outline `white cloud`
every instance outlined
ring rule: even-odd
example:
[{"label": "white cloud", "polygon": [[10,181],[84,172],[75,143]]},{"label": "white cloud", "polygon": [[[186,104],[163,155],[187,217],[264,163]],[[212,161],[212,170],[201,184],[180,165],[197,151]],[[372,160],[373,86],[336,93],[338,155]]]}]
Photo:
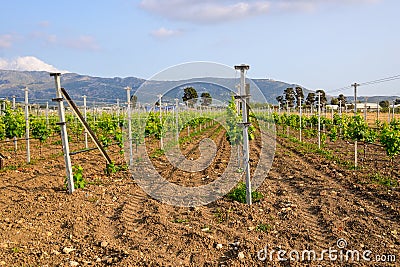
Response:
[{"label": "white cloud", "polygon": [[175,30],[169,29],[162,27],[158,29],[151,32],[151,35],[158,38],[167,38],[177,36],[183,33],[182,32],[181,30]]},{"label": "white cloud", "polygon": [[186,21],[196,23],[216,23],[247,18],[256,16],[265,15],[274,12],[296,11],[305,12],[314,11],[323,5],[338,4],[342,5],[353,4],[365,4],[381,2],[383,0],[250,0],[246,1],[230,0],[222,0],[218,1],[208,0],[199,1],[195,0],[172,0],[168,1],[162,0],[141,0],[140,7],[147,11],[172,20]]},{"label": "white cloud", "polygon": [[33,56],[25,56],[23,57],[16,57],[18,58],[8,60],[3,58],[0,58],[0,69],[7,70],[28,71],[39,71],[58,72],[65,73],[69,71],[61,71],[59,70],[55,67],[42,61],[39,59]]},{"label": "white cloud", "polygon": [[[76,38],[66,40],[65,43],[67,47],[79,50],[93,51],[97,51],[101,48],[100,47],[93,36],[87,35],[82,35]],[[56,38],[54,35],[53,38]]]},{"label": "white cloud", "polygon": [[142,0],[140,6],[147,11],[172,19],[195,22],[202,23],[209,23],[226,21],[258,15],[266,13],[269,11],[269,1],[250,1],[246,2],[232,1],[212,1],[208,0],[200,1],[187,0],[189,1],[177,0],[168,1],[158,0]]},{"label": "white cloud", "polygon": [[4,35],[0,35],[0,48],[10,48],[12,46],[14,39],[15,39],[13,35],[9,34],[2,34]]}]

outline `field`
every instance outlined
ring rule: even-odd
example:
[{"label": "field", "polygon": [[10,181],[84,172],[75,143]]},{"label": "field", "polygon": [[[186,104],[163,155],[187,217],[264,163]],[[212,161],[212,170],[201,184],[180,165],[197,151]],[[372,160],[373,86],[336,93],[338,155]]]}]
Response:
[{"label": "field", "polygon": [[[314,125],[303,126],[303,139],[300,143],[297,120],[290,120],[282,115],[267,116],[259,110],[254,116],[254,138],[250,141],[252,174],[261,150],[260,131],[268,131],[260,125],[263,120],[276,125],[276,147],[271,169],[257,191],[263,196],[250,206],[236,200],[230,194],[204,206],[192,207],[181,207],[165,204],[147,195],[135,181],[135,173],[128,170],[121,144],[118,117],[105,115],[92,124],[103,143],[108,145],[108,153],[115,164],[107,175],[105,161],[97,150],[71,156],[73,164],[81,167],[86,185],[70,195],[65,190],[65,169],[60,138],[57,133],[49,134],[42,143],[37,140],[31,140],[31,163],[25,163],[24,141],[19,141],[16,153],[12,142],[1,143],[0,153],[7,157],[4,169],[0,171],[0,266],[399,266],[400,233],[400,172],[399,155],[387,155],[387,147],[379,141],[383,131],[397,133],[395,121],[392,128],[383,124],[374,140],[367,139],[367,134],[355,137],[359,142],[358,168],[354,166],[354,150],[351,130],[358,131],[349,118],[346,128],[325,120],[325,139],[319,150]],[[183,125],[179,134],[181,150],[187,159],[195,160],[200,157],[199,142],[206,137],[212,139],[217,147],[217,153],[209,167],[199,172],[182,171],[168,163],[168,149],[162,150],[159,142],[163,132],[157,114],[146,124],[147,134],[142,136],[139,131],[134,131],[135,143],[145,144],[151,165],[171,183],[192,187],[210,183],[222,174],[230,161],[229,155],[235,148],[227,138],[226,129],[213,120],[220,114],[209,114],[213,119]],[[84,148],[83,131],[71,116],[68,127],[71,138],[71,152]],[[328,133],[338,132],[337,140],[328,138]],[[310,251],[317,252],[314,259]],[[289,259],[280,262],[279,257]]]}]

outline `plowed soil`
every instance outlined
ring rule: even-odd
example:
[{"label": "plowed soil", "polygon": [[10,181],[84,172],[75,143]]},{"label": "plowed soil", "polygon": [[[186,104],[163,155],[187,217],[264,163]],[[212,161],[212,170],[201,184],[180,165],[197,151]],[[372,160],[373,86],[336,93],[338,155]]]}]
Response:
[{"label": "plowed soil", "polygon": [[[351,170],[316,154],[299,152],[295,144],[287,139],[278,137],[275,156],[272,168],[264,182],[258,189],[265,197],[251,206],[231,200],[225,197],[205,206],[189,208],[169,206],[151,198],[137,185],[128,171],[120,171],[107,177],[104,172],[105,162],[97,151],[72,156],[73,165],[82,165],[85,179],[90,183],[84,188],[76,190],[72,195],[68,195],[64,188],[65,173],[60,145],[45,145],[42,156],[38,156],[40,150],[34,146],[32,153],[35,157],[33,164],[23,164],[23,149],[15,156],[9,148],[1,147],[0,152],[9,158],[6,162],[6,169],[0,172],[0,266],[400,266],[400,192],[398,188],[359,183],[366,174]],[[226,144],[222,132],[214,137],[224,153],[218,153],[210,171],[201,174],[208,179],[187,179],[191,174],[174,175],[173,167],[164,166],[159,168],[159,173],[166,173],[175,182],[191,186],[208,182],[217,171],[215,167],[223,168],[226,160]],[[315,251],[320,259],[322,250],[339,250],[331,259],[323,253],[323,260],[301,260],[303,250]],[[116,163],[123,164],[124,160],[117,147],[110,147],[109,154]],[[360,251],[360,259],[347,260],[338,256],[349,251]],[[197,152],[194,144],[184,149],[195,158]],[[152,159],[154,166],[166,160],[161,157]],[[363,253],[368,250],[372,252],[367,255],[371,261],[362,258]],[[258,142],[252,142],[252,151],[257,151]],[[279,249],[287,251],[285,255],[276,253]],[[289,260],[279,262],[278,255]],[[301,257],[297,260],[294,251],[298,251]],[[76,144],[74,149],[82,148],[82,144]],[[391,263],[377,262],[384,259]],[[9,167],[18,163],[18,168]],[[288,252],[293,252],[291,261]]]}]

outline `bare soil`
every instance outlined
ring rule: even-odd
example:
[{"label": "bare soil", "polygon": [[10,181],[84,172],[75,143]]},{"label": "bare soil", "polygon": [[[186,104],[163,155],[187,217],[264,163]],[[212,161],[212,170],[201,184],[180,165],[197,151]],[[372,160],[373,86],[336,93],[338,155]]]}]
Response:
[{"label": "bare soil", "polygon": [[[43,149],[43,155],[39,156],[39,147],[32,146],[33,164],[24,164],[23,144],[15,156],[9,147],[1,145],[0,152],[10,157],[6,162],[6,169],[0,172],[0,266],[399,266],[400,258],[400,193],[399,188],[387,187],[368,182],[368,171],[354,171],[316,154],[308,153],[286,138],[278,137],[275,156],[272,168],[264,182],[258,189],[265,197],[251,206],[236,202],[225,197],[205,206],[190,208],[169,206],[151,198],[137,185],[128,171],[121,171],[109,176],[104,174],[105,161],[97,151],[72,156],[73,164],[83,166],[85,179],[90,183],[84,188],[77,190],[69,196],[64,189],[65,170],[60,146],[54,143],[57,139],[48,141]],[[278,261],[277,250],[295,251],[313,250],[319,253],[330,248],[340,250],[336,243],[341,237],[347,244],[342,250],[372,251],[370,258],[376,260],[378,256],[396,256],[396,262],[386,263],[374,261],[332,261],[325,254],[324,261]],[[165,164],[163,156],[152,158],[153,164],[158,167],[160,173],[167,174],[174,182],[192,186],[208,182],[204,177],[211,180],[218,171],[224,169],[228,148],[222,131],[213,137],[221,150],[212,165],[199,176],[180,172]],[[110,147],[109,154],[116,163],[123,164],[124,160],[117,147]],[[196,157],[196,141],[184,148],[184,152]],[[364,163],[372,170],[381,166],[373,164],[372,160]],[[252,142],[252,151],[257,155],[259,143]],[[73,151],[83,147],[81,142],[73,145]],[[263,259],[264,248],[268,249],[268,257]],[[207,131],[203,136],[213,136]],[[374,159],[382,158],[381,152]],[[149,144],[156,149],[158,144]]]}]

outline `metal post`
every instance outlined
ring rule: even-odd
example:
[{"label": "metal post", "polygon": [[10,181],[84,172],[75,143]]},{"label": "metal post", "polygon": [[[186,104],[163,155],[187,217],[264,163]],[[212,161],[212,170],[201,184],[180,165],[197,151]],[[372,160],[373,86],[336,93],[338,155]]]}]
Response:
[{"label": "metal post", "polygon": [[339,100],[339,114],[341,118],[342,115],[342,100]]},{"label": "metal post", "polygon": [[245,94],[245,71],[249,69],[249,66],[243,64],[235,67],[235,69],[241,71],[241,78],[240,89],[241,95],[239,95],[242,102],[242,107],[243,129],[243,154],[244,156],[243,165],[246,177],[246,201],[248,205],[251,205],[252,203],[250,174],[249,153],[249,147],[248,128],[249,124],[248,120],[247,107],[247,97],[250,97]]},{"label": "metal post", "polygon": [[29,104],[28,97],[28,87],[25,87],[24,92],[25,90],[25,115],[26,133],[25,132],[26,140],[26,155],[27,163],[30,163],[30,148],[29,131],[29,115],[28,108]]},{"label": "metal post", "polygon": [[301,96],[299,96],[299,122],[300,126],[299,124],[299,139],[301,143],[302,140],[302,107]]},{"label": "metal post", "polygon": [[[87,97],[85,94],[83,97],[84,112],[83,116],[84,114],[84,120],[87,121]],[[84,135],[85,144],[85,148],[88,149],[88,135],[87,130],[85,130]]]},{"label": "metal post", "polygon": [[396,119],[395,118],[395,102],[394,100],[393,100],[392,104],[393,102],[392,110],[393,114],[392,112],[392,120]]},{"label": "metal post", "polygon": [[380,112],[379,107],[379,103],[377,103],[377,121],[379,121]]},{"label": "metal post", "polygon": [[60,125],[61,131],[62,144],[64,153],[64,158],[66,166],[67,183],[68,189],[69,194],[72,194],[74,190],[74,183],[73,179],[72,166],[70,156],[69,144],[66,124],[65,117],[65,112],[60,83],[60,79],[61,73],[50,73],[50,76],[53,76],[55,80],[56,94],[56,99],[53,99],[58,102],[58,111],[60,122],[56,124]]},{"label": "metal post", "polygon": [[14,110],[16,107],[16,97],[14,94],[12,97],[12,109]]},{"label": "metal post", "polygon": [[45,117],[46,115],[46,125],[48,129],[49,126],[49,104],[50,103],[46,102]]},{"label": "metal post", "polygon": [[125,87],[125,89],[127,92],[127,108],[128,126],[128,133],[129,151],[129,166],[132,167],[133,165],[133,153],[132,134],[132,123],[131,104],[131,97],[130,93],[131,89],[130,87]]},{"label": "metal post", "polygon": [[[159,99],[159,117],[160,121],[161,129],[163,128],[162,119],[162,95],[160,95],[162,94],[158,95]],[[164,149],[163,142],[162,131],[160,134],[160,149],[162,150]]]},{"label": "metal post", "polygon": [[178,143],[179,137],[179,111],[178,107],[179,103],[179,99],[175,98],[175,109],[176,123],[175,128],[176,126],[176,140]]},{"label": "metal post", "polygon": [[121,100],[117,99],[117,120],[119,126],[120,124],[120,101]]},{"label": "metal post", "polygon": [[[357,88],[359,85],[358,83],[354,83],[353,85],[352,83],[352,87],[354,87],[354,116],[357,116]],[[355,140],[354,144],[355,160],[355,166],[357,169],[358,161],[358,153],[357,144],[357,140]]]},{"label": "metal post", "polygon": [[369,98],[365,97],[364,110],[364,121],[367,122],[367,99]]},{"label": "metal post", "polygon": [[322,93],[318,92],[318,148],[321,149],[321,109],[320,98],[321,94]]}]

